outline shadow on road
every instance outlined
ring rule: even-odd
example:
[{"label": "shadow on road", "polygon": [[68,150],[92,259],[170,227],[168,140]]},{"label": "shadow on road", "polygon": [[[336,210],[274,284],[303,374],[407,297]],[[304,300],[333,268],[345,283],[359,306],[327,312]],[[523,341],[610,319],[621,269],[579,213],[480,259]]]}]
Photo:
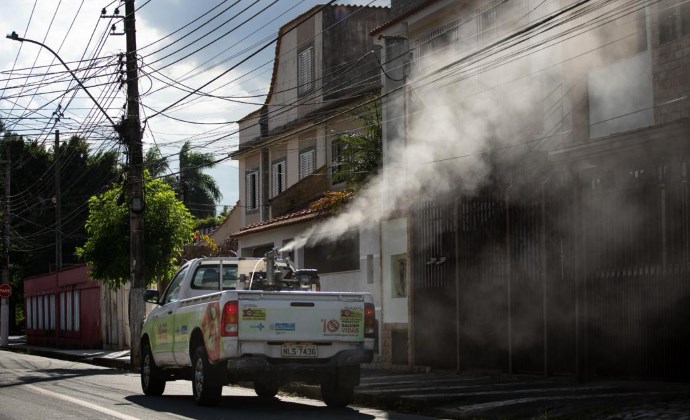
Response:
[{"label": "shadow on road", "polygon": [[303,419],[308,418],[324,418],[355,419],[359,420],[376,418],[371,415],[362,413],[349,407],[340,409],[283,401],[279,397],[269,399],[250,396],[223,396],[217,407],[200,407],[195,404],[193,398],[188,395],[166,395],[159,397],[154,397],[142,395],[131,395],[124,399],[145,408],[159,412],[179,415],[195,419],[219,418],[231,414],[246,414],[247,418],[267,416],[272,417]]},{"label": "shadow on road", "polygon": [[25,375],[16,377],[16,379],[10,382],[0,383],[0,388],[3,388],[28,384],[34,384],[82,377],[112,375],[120,375],[121,373],[115,370],[103,369],[72,369],[66,368],[44,369],[36,368],[35,372]]}]

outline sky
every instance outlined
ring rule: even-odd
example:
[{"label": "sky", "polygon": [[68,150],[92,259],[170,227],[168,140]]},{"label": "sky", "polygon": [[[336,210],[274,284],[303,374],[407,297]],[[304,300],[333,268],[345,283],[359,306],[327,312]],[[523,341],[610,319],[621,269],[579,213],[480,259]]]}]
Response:
[{"label": "sky", "polygon": [[[185,141],[191,141],[193,150],[212,154],[215,160],[225,159],[214,168],[204,171],[216,179],[223,195],[218,211],[225,206],[232,207],[239,199],[237,162],[227,157],[238,145],[236,121],[259,107],[268,91],[275,50],[272,40],[281,26],[323,1],[305,0],[136,0],[136,24],[140,74],[141,117],[144,129],[144,150],[156,145],[168,159],[173,172],[177,172],[177,153]],[[116,34],[123,31],[122,19],[101,17],[101,9],[106,8],[106,16],[112,16],[117,6],[124,16],[124,2],[107,0],[3,0],[0,27],[7,34],[16,31],[20,37],[38,41],[55,51],[85,85],[114,122],[122,117],[126,88],[118,80],[118,54],[125,51],[125,36],[107,34],[114,23]],[[52,146],[55,130],[60,130],[61,135],[80,134],[91,142],[93,151],[124,150],[114,139],[110,124],[100,112],[93,110],[93,103],[83,90],[77,88],[49,51],[36,45],[14,41],[3,37],[0,41],[0,115],[8,129]],[[337,2],[341,4],[389,6],[390,0],[363,0],[358,2]],[[192,95],[185,99],[189,92],[199,88],[205,95]]]}]

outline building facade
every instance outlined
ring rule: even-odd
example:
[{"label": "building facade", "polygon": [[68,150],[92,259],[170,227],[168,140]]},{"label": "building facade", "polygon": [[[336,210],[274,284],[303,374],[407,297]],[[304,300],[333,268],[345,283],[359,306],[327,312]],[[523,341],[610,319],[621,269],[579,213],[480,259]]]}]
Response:
[{"label": "building facade", "polygon": [[420,183],[416,201],[401,209],[408,239],[409,364],[461,370],[488,369],[515,373],[572,374],[584,377],[599,375],[657,378],[689,378],[690,364],[682,355],[690,348],[687,331],[690,244],[687,181],[690,77],[682,70],[688,59],[690,10],[684,2],[665,0],[650,5],[646,2],[504,1],[392,1],[393,19],[371,32],[383,47],[385,121],[384,140],[391,152],[386,162],[392,188],[400,166],[406,168],[407,183]]},{"label": "building facade", "polygon": [[319,236],[318,243],[292,246],[294,240],[301,237],[316,224],[324,223],[325,217],[308,206],[327,192],[341,190],[346,186],[334,178],[342,152],[333,141],[343,133],[355,134],[362,129],[361,113],[366,112],[366,105],[372,96],[380,93],[380,74],[378,53],[369,32],[389,19],[390,9],[382,7],[331,5],[317,5],[281,27],[277,44],[271,83],[265,104],[239,121],[240,146],[231,156],[239,162],[240,180],[239,221],[241,228],[231,235],[237,239],[239,256],[264,256],[268,250],[284,248],[284,254],[301,267],[319,269],[322,291],[369,291],[375,296],[377,310],[381,312],[380,285],[380,244],[378,228],[362,229],[354,226],[343,234],[332,235],[327,232]]}]

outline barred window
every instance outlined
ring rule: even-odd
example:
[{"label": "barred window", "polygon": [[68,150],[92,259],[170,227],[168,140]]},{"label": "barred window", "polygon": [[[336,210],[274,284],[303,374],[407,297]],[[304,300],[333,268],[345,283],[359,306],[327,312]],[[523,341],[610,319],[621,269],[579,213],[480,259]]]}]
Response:
[{"label": "barred window", "polygon": [[659,40],[662,44],[690,34],[690,4],[683,2],[680,4],[669,7],[664,7],[659,13]]}]

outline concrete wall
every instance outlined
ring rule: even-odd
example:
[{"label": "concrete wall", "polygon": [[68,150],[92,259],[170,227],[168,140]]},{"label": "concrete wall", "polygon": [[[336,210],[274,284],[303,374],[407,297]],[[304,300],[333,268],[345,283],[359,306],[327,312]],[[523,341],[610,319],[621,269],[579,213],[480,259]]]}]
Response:
[{"label": "concrete wall", "polygon": [[409,268],[408,271],[408,278],[406,282],[407,287],[405,292],[406,296],[400,296],[399,291],[395,290],[395,294],[392,276],[394,271],[393,264],[394,257],[407,255],[407,218],[400,218],[382,222],[381,226],[382,280],[382,292],[383,314],[382,322],[387,323],[407,323],[409,318],[408,313],[409,279]]},{"label": "concrete wall", "polygon": [[257,138],[260,136],[260,126],[259,122],[260,112],[257,110],[247,116],[238,123],[239,127],[239,136],[240,144],[242,144]]},{"label": "concrete wall", "polygon": [[679,37],[662,43],[660,38],[659,23],[660,16],[665,17],[662,13],[667,13],[671,10],[664,10],[675,4],[685,3],[675,0],[658,3],[651,9],[655,12],[650,15],[651,26],[650,39],[653,50],[652,54],[654,99],[655,106],[654,113],[656,122],[660,124],[683,118],[690,118],[690,100],[686,99],[690,96],[690,75],[687,70],[690,63],[690,37],[684,36],[681,32]]}]

